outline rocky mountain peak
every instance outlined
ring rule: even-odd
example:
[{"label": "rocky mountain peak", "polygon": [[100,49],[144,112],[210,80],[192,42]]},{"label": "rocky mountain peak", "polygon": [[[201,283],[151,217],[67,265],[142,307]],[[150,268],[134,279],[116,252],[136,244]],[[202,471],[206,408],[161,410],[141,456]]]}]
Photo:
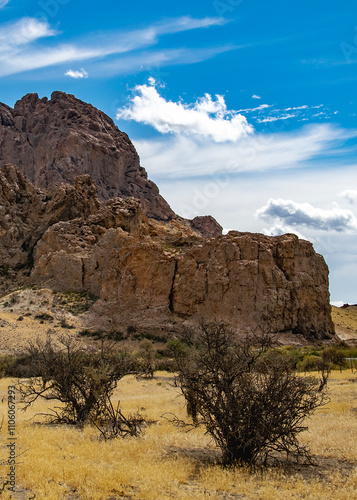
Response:
[{"label": "rocky mountain peak", "polygon": [[147,173],[140,165],[140,160],[135,148],[127,135],[119,130],[111,118],[91,105],[63,92],[56,91],[52,93],[50,101],[46,97],[41,99],[34,93],[26,95],[16,103],[13,109],[4,104],[0,104],[0,166],[10,163],[18,166],[36,188],[48,188],[65,183],[73,184],[77,175],[90,174],[98,188],[98,196],[101,201],[117,197],[135,197],[141,201],[145,213],[150,217],[162,220],[168,220],[176,216],[168,204],[160,195],[157,186],[147,178]]}]

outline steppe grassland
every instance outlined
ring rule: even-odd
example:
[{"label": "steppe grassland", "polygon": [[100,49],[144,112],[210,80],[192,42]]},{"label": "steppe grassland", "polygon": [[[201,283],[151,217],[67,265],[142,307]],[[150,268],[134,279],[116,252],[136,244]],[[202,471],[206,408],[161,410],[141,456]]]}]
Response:
[{"label": "steppe grassland", "polygon": [[[357,499],[357,412],[353,411],[357,406],[357,375],[348,370],[341,373],[333,371],[329,385],[331,401],[328,406],[318,411],[308,422],[310,431],[301,436],[303,442],[309,444],[318,466],[293,466],[284,469],[270,467],[267,471],[252,472],[242,469],[224,469],[213,461],[220,456],[214,445],[201,429],[186,433],[178,429],[161,416],[167,411],[185,419],[184,402],[173,382],[172,375],[158,372],[153,380],[138,380],[130,376],[121,381],[115,395],[115,400],[120,400],[125,413],[140,411],[149,419],[149,424],[142,438],[119,439],[105,442],[98,440],[98,430],[89,426],[82,430],[67,426],[39,425],[40,417],[30,420],[37,413],[45,412],[49,405],[44,402],[37,402],[33,408],[24,413],[17,407],[17,453],[25,452],[19,457],[20,464],[17,469],[17,486],[22,489],[22,498],[28,498],[36,492],[36,499],[104,499],[126,498],[154,500],[163,499],[215,498],[278,499]],[[4,414],[4,424],[1,431],[1,457],[6,457],[7,426],[6,421],[6,401],[9,379],[1,379],[0,383],[1,419]],[[7,472],[7,466],[1,466],[0,472],[3,478]],[[4,493],[2,498],[10,498],[9,493]]]}]

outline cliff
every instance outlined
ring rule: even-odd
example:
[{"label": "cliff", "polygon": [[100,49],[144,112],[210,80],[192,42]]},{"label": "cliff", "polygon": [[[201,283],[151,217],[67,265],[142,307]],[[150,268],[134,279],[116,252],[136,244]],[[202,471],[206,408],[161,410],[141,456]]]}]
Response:
[{"label": "cliff", "polygon": [[54,92],[49,100],[30,93],[15,104],[14,109],[0,103],[0,277],[0,294],[21,285],[46,286],[59,291],[88,290],[99,298],[86,316],[89,325],[108,330],[134,327],[139,330],[179,333],[188,325],[204,320],[224,321],[237,331],[261,329],[279,333],[290,332],[318,339],[327,337],[334,332],[329,301],[328,269],[322,256],[316,254],[311,244],[290,234],[274,237],[233,231],[222,237],[222,228],[211,216],[200,216],[188,221],[175,214],[161,196],[155,184],[148,180],[134,147],[126,134],[120,131],[109,117],[92,106],[62,92]]},{"label": "cliff", "polygon": [[316,253],[310,243],[290,234],[274,237],[231,231],[227,236],[205,237],[193,229],[191,224],[180,218],[167,222],[149,219],[143,214],[141,203],[135,198],[116,198],[100,206],[96,198],[96,187],[89,176],[81,176],[75,180],[75,186],[63,185],[52,191],[51,196],[35,188],[16,167],[7,165],[0,169],[0,203],[2,211],[0,237],[0,250],[1,262],[11,266],[23,266],[31,257],[32,267],[28,283],[52,288],[59,291],[88,290],[99,298],[88,313],[88,324],[105,330],[124,329],[132,325],[138,330],[179,333],[184,327],[205,320],[223,321],[237,331],[262,329],[280,333],[287,332],[298,333],[309,339],[322,339],[334,332],[329,302],[328,269],[322,256]]}]

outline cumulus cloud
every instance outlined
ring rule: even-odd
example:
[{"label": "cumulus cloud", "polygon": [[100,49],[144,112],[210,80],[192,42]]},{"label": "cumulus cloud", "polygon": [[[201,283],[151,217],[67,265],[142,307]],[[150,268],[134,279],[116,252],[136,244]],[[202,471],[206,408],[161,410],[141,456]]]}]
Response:
[{"label": "cumulus cloud", "polygon": [[346,199],[350,204],[354,204],[357,203],[357,190],[352,189],[348,189],[338,194],[340,196]]},{"label": "cumulus cloud", "polygon": [[312,228],[324,231],[335,231],[340,232],[357,230],[357,220],[352,211],[343,209],[336,205],[330,209],[323,209],[317,208],[309,203],[298,203],[291,200],[275,199],[270,199],[266,205],[256,211],[256,215],[263,219],[279,221],[293,227],[300,226],[308,228]]},{"label": "cumulus cloud", "polygon": [[253,133],[253,128],[244,116],[235,111],[228,110],[223,96],[217,94],[213,100],[210,94],[206,94],[191,105],[181,102],[175,102],[167,100],[159,94],[155,86],[151,85],[139,85],[135,87],[136,94],[128,106],[118,110],[117,119],[133,120],[153,126],[156,130],[162,133],[171,133],[181,135],[196,135],[204,138],[208,138],[218,143],[227,141],[234,142],[241,138]]},{"label": "cumulus cloud", "polygon": [[305,239],[307,240],[309,239],[300,232],[296,230],[296,229],[289,226],[281,223],[277,223],[269,228],[264,228],[262,229],[262,233],[268,236],[278,236],[289,233],[295,234],[297,236],[301,239]]},{"label": "cumulus cloud", "polygon": [[254,99],[261,99],[261,96],[257,95],[258,94],[253,94],[252,97]]},{"label": "cumulus cloud", "polygon": [[68,70],[65,74],[65,76],[68,76],[75,79],[79,79],[88,78],[88,74],[82,67],[81,69],[76,71],[72,70]]}]

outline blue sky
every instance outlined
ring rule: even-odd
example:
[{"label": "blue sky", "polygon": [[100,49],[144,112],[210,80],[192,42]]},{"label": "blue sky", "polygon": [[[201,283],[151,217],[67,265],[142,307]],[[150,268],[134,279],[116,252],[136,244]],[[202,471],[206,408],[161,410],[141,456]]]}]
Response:
[{"label": "blue sky", "polygon": [[90,3],[80,0],[0,0],[0,101],[12,105],[28,91],[47,97],[55,90],[69,92],[101,109],[115,119],[120,129],[128,133],[140,155],[142,164],[176,212],[187,217],[211,213],[225,228],[270,234],[293,232],[313,242],[315,249],[323,254],[330,268],[331,301],[357,303],[357,168],[357,96],[357,4],[351,0],[332,1],[230,0],[164,2],[156,0],[147,1]]}]

